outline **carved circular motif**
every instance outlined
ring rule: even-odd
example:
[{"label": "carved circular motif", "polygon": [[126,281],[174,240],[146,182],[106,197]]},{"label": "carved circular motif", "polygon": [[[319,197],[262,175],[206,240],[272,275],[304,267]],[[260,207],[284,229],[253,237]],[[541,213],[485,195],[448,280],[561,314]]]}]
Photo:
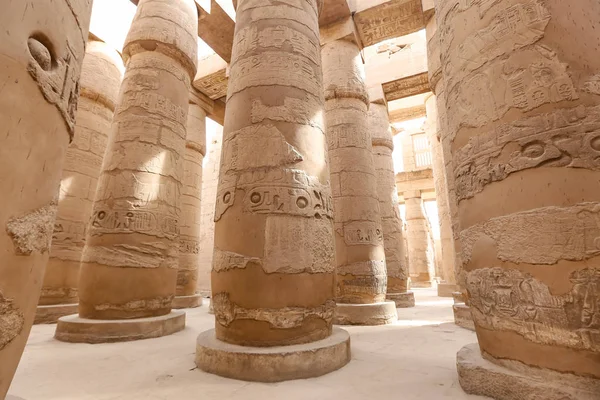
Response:
[{"label": "carved circular motif", "polygon": [[46,45],[36,38],[31,37],[27,40],[29,50],[32,56],[44,71],[50,71],[52,66],[52,57],[50,51]]},{"label": "carved circular motif", "polygon": [[262,198],[263,197],[259,194],[261,193],[253,192],[250,197],[250,201],[254,204],[256,204],[260,203],[260,202]]},{"label": "carved circular motif", "polygon": [[307,207],[308,205],[308,200],[304,197],[298,197],[298,198],[296,201],[297,206],[301,209],[303,209]]},{"label": "carved circular motif", "polygon": [[597,151],[600,151],[600,136],[595,136],[597,137],[592,138],[590,142],[590,146],[593,147],[591,148]]},{"label": "carved circular motif", "polygon": [[98,216],[97,214],[98,219],[103,220],[105,218],[106,214],[106,212],[105,211],[102,211],[98,212]]},{"label": "carved circular motif", "polygon": [[231,194],[230,192],[226,192],[223,196],[223,200],[225,203],[229,203],[231,199]]},{"label": "carved circular motif", "polygon": [[545,152],[544,147],[542,144],[538,143],[530,143],[525,145],[522,149],[522,153],[525,157],[532,158],[537,158],[541,157],[544,153]]}]

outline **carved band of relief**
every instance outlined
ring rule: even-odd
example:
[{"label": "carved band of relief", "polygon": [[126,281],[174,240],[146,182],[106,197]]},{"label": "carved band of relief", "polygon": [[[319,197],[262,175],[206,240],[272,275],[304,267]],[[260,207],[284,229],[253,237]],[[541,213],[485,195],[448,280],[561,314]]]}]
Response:
[{"label": "carved band of relief", "polygon": [[305,96],[301,98],[288,97],[284,98],[284,104],[273,106],[264,105],[260,99],[253,99],[252,104],[251,114],[252,124],[263,122],[265,120],[286,122],[300,124],[308,125],[312,127],[317,128],[322,132],[324,131],[323,125],[324,125],[322,109],[322,103],[311,96]]},{"label": "carved band of relief", "polygon": [[550,265],[555,264],[561,260],[580,261],[600,256],[600,203],[584,203],[571,207],[551,207],[541,208],[531,211],[516,213],[491,219],[481,224],[475,225],[460,232],[461,254],[463,264],[468,264],[473,254],[482,243],[488,244],[492,241],[496,251],[496,257],[502,261],[514,263],[526,263],[538,265]]},{"label": "carved band of relief", "polygon": [[94,236],[106,234],[135,233],[141,233],[153,236],[174,239],[178,238],[179,234],[179,225],[177,216],[158,212],[153,210],[149,211],[129,209],[112,209],[107,207],[94,210],[91,221],[90,230],[90,234]]},{"label": "carved band of relief", "polygon": [[264,86],[283,86],[294,87],[303,90],[317,98],[322,98],[322,79],[319,67],[311,63],[304,57],[282,52],[267,51],[258,55],[239,60],[231,68],[230,76],[236,79],[230,79],[228,90],[228,98],[239,92],[251,87]]},{"label": "carved band of relief", "polygon": [[580,106],[572,109],[560,109],[550,113],[541,114],[511,123],[502,125],[470,139],[467,145],[454,152],[456,194],[458,201],[469,198],[484,190],[487,185],[505,179],[512,173],[538,167],[560,167],[581,168],[600,171],[600,106],[590,107]]},{"label": "carved band of relief", "polygon": [[589,268],[573,272],[569,278],[572,285],[571,291],[564,295],[553,296],[548,287],[528,274],[515,270],[508,270],[501,268],[485,268],[469,272],[467,278],[467,286],[473,317],[476,325],[489,330],[515,332],[531,342],[547,345],[560,346],[581,350],[600,351],[600,269]]},{"label": "carved band of relief", "polygon": [[359,31],[362,42],[365,47],[375,44],[387,39],[399,37],[423,29],[425,26],[422,15],[422,7],[421,0],[406,0],[402,1],[391,2],[365,10],[355,15],[355,22]]},{"label": "carved band of relief", "polygon": [[302,326],[307,318],[315,317],[325,320],[328,326],[331,324],[335,308],[335,301],[329,300],[322,305],[314,308],[290,307],[286,307],[279,309],[250,309],[239,306],[231,301],[227,293],[215,293],[212,298],[212,303],[215,314],[216,322],[223,326],[227,327],[237,320],[253,320],[269,323],[273,329],[290,329]]},{"label": "carved band of relief", "polygon": [[158,93],[149,91],[135,91],[127,91],[122,95],[120,104],[117,111],[117,115],[131,108],[136,107],[141,108],[151,114],[158,115],[176,122],[183,126],[187,126],[187,110],[179,106],[166,97]]},{"label": "carved band of relief", "polygon": [[338,265],[336,271],[337,275],[346,275],[361,276],[368,275],[366,276],[375,275],[379,276],[386,274],[386,260],[371,260],[365,261],[352,263],[343,265]]},{"label": "carved band of relief", "polygon": [[367,221],[355,221],[343,224],[343,233],[340,229],[336,230],[337,234],[344,236],[344,242],[347,246],[366,245],[379,245],[383,244],[383,232],[379,223]]},{"label": "carved band of relief", "polygon": [[164,297],[160,297],[149,299],[135,300],[120,304],[107,303],[101,304],[94,304],[93,308],[97,311],[128,311],[151,310],[158,310],[167,308],[171,308],[171,304],[175,296],[171,295]]}]

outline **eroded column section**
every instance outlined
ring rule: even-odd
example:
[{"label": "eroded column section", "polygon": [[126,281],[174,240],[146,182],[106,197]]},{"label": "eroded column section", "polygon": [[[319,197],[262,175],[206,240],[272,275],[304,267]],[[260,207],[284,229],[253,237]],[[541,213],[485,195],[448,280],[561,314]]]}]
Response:
[{"label": "eroded column section", "polygon": [[173,308],[194,308],[202,305],[202,296],[197,292],[197,288],[200,259],[201,212],[202,178],[202,165],[206,150],[206,112],[198,105],[190,101],[188,113],[187,134],[183,165],[184,172],[183,181],[183,188],[181,194],[181,217],[179,222],[180,236],[179,259],[176,292]]},{"label": "eroded column section", "polygon": [[46,270],[38,307],[36,313],[35,323],[55,323],[59,317],[77,313],[77,289],[80,263],[85,243],[87,227],[91,214],[98,180],[111,129],[111,125],[124,69],[122,59],[118,52],[102,42],[89,40],[81,71],[80,88],[81,92],[77,110],[74,139],[67,150],[62,175],[57,214],[52,241],[50,257]]},{"label": "eroded column section", "polygon": [[195,75],[197,59],[197,10],[194,0],[141,0],[126,40],[123,54],[126,61],[126,70],[113,123],[113,133],[101,174],[82,263],[79,284],[79,316],[65,317],[59,320],[56,336],[59,340],[94,342],[137,339],[165,335],[182,329],[185,323],[185,313],[170,311],[176,285],[179,250],[179,220],[181,212],[182,167],[185,144],[190,81]]},{"label": "eroded column section", "polygon": [[[215,329],[199,335],[197,345],[196,364],[204,371],[239,379],[265,381],[277,381],[318,376],[339,368],[349,362],[349,343],[347,333],[339,329],[331,330],[335,304],[334,284],[335,278],[332,207],[323,123],[323,91],[319,39],[317,1],[239,0],[237,4],[236,27],[231,64],[215,219],[215,243],[212,277],[212,298],[216,320]],[[275,350],[268,348],[284,346]]]},{"label": "eroded column section", "polygon": [[331,171],[332,192],[334,201],[337,279],[337,298],[336,323],[376,325],[390,323],[396,319],[396,308],[394,302],[386,302],[387,275],[382,227],[377,188],[377,179],[372,153],[372,146],[367,114],[369,101],[365,85],[364,67],[358,46],[354,41],[344,38],[329,42],[322,47],[323,69],[325,87],[326,131]]},{"label": "eroded column section", "polygon": [[413,191],[407,191],[403,193],[406,207],[406,223],[407,227],[406,232],[407,236],[409,272],[411,280],[410,286],[419,288],[431,287],[433,279],[435,275],[434,254],[434,246],[429,224],[423,208],[421,193],[418,189]]},{"label": "eroded column section", "polygon": [[600,187],[597,183],[600,177],[600,72],[598,19],[600,3],[590,0],[569,3],[559,0],[514,0],[468,4],[457,0],[442,1],[438,17],[448,116],[448,145],[452,156],[458,206],[461,269],[465,274],[467,291],[480,346],[467,346],[459,352],[457,361],[461,385],[467,392],[503,399],[542,398],[552,400],[579,399],[597,399],[600,391]]},{"label": "eroded column section", "polygon": [[44,272],[48,258],[57,207],[62,167],[68,143],[73,139],[79,88],[78,82],[85,51],[91,10],[91,1],[80,0],[68,1],[31,0],[3,2],[0,15],[0,134],[2,143],[0,147],[0,189],[3,197],[0,212],[0,341],[0,399],[5,397],[29,334],[40,294]]},{"label": "eroded column section", "polygon": [[392,155],[394,147],[386,102],[381,103],[371,102],[368,115],[369,119],[369,130],[371,135],[373,160],[377,179],[377,190],[384,242],[387,276],[387,299],[395,302],[397,308],[411,307],[415,306],[414,293],[408,290],[408,271],[402,231],[402,225],[398,205],[398,199]]}]

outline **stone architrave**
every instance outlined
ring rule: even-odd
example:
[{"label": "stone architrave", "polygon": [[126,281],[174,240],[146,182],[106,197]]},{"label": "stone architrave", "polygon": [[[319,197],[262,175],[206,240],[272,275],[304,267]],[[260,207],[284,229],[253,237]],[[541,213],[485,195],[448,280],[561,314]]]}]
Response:
[{"label": "stone architrave", "polygon": [[91,215],[98,179],[111,130],[111,125],[123,74],[123,60],[117,51],[100,41],[90,40],[87,45],[86,51],[81,71],[80,88],[80,96],[77,109],[74,139],[67,150],[62,175],[57,216],[54,226],[50,256],[44,277],[41,295],[36,313],[35,323],[55,323],[59,317],[76,313],[78,300],[77,289],[80,262],[84,247],[88,221]]},{"label": "stone architrave", "polygon": [[81,65],[84,57],[91,12],[91,0],[23,0],[3,2],[0,14],[0,106],[0,160],[2,204],[0,208],[0,345],[0,399],[5,397],[27,340],[34,318],[50,247],[57,207],[62,167],[67,147],[74,134]]},{"label": "stone architrave", "polygon": [[184,169],[183,186],[181,194],[180,241],[179,254],[179,260],[176,291],[176,296],[173,303],[173,308],[194,308],[202,305],[202,296],[197,291],[198,277],[200,262],[201,208],[202,182],[202,166],[204,157],[206,153],[206,112],[197,104],[189,102],[186,145],[184,156],[183,169]]},{"label": "stone architrave", "polygon": [[398,205],[398,195],[395,180],[394,168],[392,155],[394,147],[389,121],[387,106],[379,103],[371,102],[369,110],[369,130],[371,135],[373,160],[377,178],[377,190],[384,241],[387,275],[387,290],[386,299],[395,302],[397,308],[413,307],[415,304],[414,293],[408,290],[408,272],[401,221]]},{"label": "stone architrave", "polygon": [[434,247],[429,224],[424,212],[420,190],[412,190],[403,193],[406,207],[406,223],[407,227],[406,231],[408,248],[407,247],[409,269],[409,273],[411,280],[410,287],[422,288],[431,287],[433,279],[435,275],[434,254]]},{"label": "stone architrave", "polygon": [[323,75],[325,90],[325,119],[334,209],[337,279],[337,295],[336,324],[378,325],[392,323],[397,319],[395,302],[386,301],[387,277],[383,233],[377,188],[377,177],[372,154],[372,147],[368,116],[369,97],[366,89],[364,67],[359,48],[354,41],[345,38],[330,41],[322,46]]},{"label": "stone architrave", "polygon": [[459,224],[459,256],[479,345],[465,347],[458,353],[457,362],[460,384],[469,393],[505,400],[537,398],[548,400],[597,400],[600,393],[600,184],[600,60],[598,56],[600,3],[594,0],[567,2],[560,0],[515,0],[482,2],[440,1],[437,18],[439,28],[447,114],[447,143],[453,162],[448,174],[454,176]]},{"label": "stone architrave", "polygon": [[335,308],[335,275],[333,231],[333,209],[329,181],[326,142],[322,119],[324,107],[318,20],[320,2],[309,0],[294,2],[274,0],[237,0],[235,39],[231,63],[215,219],[215,243],[212,272],[212,302],[216,320],[215,329],[201,334],[197,339],[196,364],[202,370],[230,378],[269,382],[319,376],[340,368],[350,360],[349,335],[332,324]]},{"label": "stone architrave", "polygon": [[179,221],[181,210],[182,177],[190,87],[190,81],[195,76],[197,60],[197,10],[194,0],[141,0],[125,43],[123,54],[126,61],[126,70],[113,122],[113,132],[100,178],[82,262],[79,283],[79,315],[64,317],[58,320],[56,338],[63,341],[82,342],[125,341],[166,335],[184,329],[185,313],[171,310],[176,285],[179,250]]}]

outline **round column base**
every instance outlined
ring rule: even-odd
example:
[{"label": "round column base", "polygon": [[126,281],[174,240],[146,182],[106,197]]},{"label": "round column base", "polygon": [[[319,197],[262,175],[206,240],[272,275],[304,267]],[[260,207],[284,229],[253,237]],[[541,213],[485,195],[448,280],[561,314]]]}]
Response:
[{"label": "round column base", "polygon": [[199,294],[195,294],[190,296],[176,296],[173,300],[172,305],[172,309],[176,309],[195,308],[199,307],[203,305],[203,297]]},{"label": "round column base", "polygon": [[397,317],[396,304],[392,301],[367,304],[349,304],[337,303],[334,318],[334,324],[341,325],[366,325],[370,326],[383,325],[394,323],[399,318]]},{"label": "round column base", "polygon": [[64,316],[75,314],[78,312],[78,304],[77,303],[73,304],[67,304],[45,305],[38,305],[36,311],[34,322],[34,324],[52,324],[57,323],[58,319]]},{"label": "round column base", "polygon": [[385,300],[392,301],[396,304],[396,308],[410,308],[415,306],[415,301],[414,292],[410,291],[406,291],[408,292],[390,294],[388,293]]},{"label": "round column base", "polygon": [[516,361],[503,361],[493,362],[483,357],[477,343],[464,346],[457,354],[457,367],[459,378],[459,382],[464,391],[470,394],[490,397],[496,400],[514,400],[533,399],[556,400],[596,400],[600,391],[600,380],[581,377],[575,375],[531,367]]},{"label": "round column base", "polygon": [[432,288],[433,284],[431,281],[411,281],[411,282],[409,286],[411,288]]},{"label": "round column base", "polygon": [[465,304],[454,304],[453,307],[454,316],[455,324],[463,328],[468,330],[475,331],[475,328],[473,320],[470,309],[470,307]]},{"label": "round column base", "polygon": [[344,366],[351,360],[350,335],[344,330],[334,327],[332,335],[326,339],[305,344],[273,347],[249,347],[230,344],[216,339],[215,330],[211,329],[200,334],[197,339],[196,354],[195,362],[198,368],[206,372],[229,378],[247,381],[264,382],[278,382],[297,379],[303,379],[321,376],[339,369]]},{"label": "round column base", "polygon": [[77,315],[72,315],[60,318],[58,322],[55,334],[56,339],[64,342],[97,344],[100,343],[121,342],[155,338],[169,335],[185,329],[185,312],[178,310],[162,316],[124,320],[97,320],[81,318]]},{"label": "round column base", "polygon": [[439,283],[437,286],[437,296],[440,297],[449,298],[453,298],[457,288],[457,285],[453,284],[445,283]]}]

